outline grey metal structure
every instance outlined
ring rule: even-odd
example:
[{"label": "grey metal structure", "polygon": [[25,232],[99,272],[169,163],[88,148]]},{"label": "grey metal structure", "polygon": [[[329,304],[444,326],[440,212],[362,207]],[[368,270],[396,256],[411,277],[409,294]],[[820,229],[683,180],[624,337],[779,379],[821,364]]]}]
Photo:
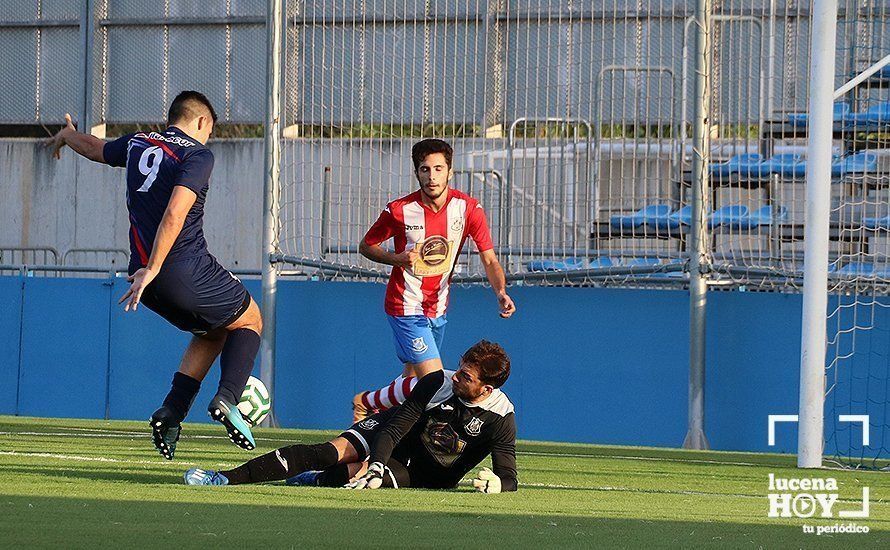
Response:
[{"label": "grey metal structure", "polygon": [[[264,151],[265,155],[263,217],[264,225],[263,248],[266,253],[262,264],[263,312],[263,332],[260,353],[261,365],[260,378],[269,390],[270,395],[274,395],[275,345],[277,279],[277,262],[273,264],[273,259],[279,248],[278,235],[280,180],[281,136],[281,57],[283,22],[282,0],[268,0],[267,46],[266,85],[268,91],[266,105],[266,126]],[[270,414],[262,425],[275,425],[274,415]]]},{"label": "grey metal structure", "polygon": [[697,449],[708,449],[708,444],[704,429],[705,369],[705,332],[707,293],[707,274],[709,269],[707,224],[709,175],[708,168],[710,149],[706,125],[709,111],[711,55],[710,41],[711,35],[711,0],[696,0],[695,29],[695,84],[693,124],[692,201],[692,237],[690,243],[689,284],[690,302],[690,357],[688,419],[688,429],[683,444],[684,448]]},{"label": "grey metal structure", "polygon": [[[433,114],[448,113],[449,123],[473,123],[487,128],[533,114],[555,116],[580,107],[572,116],[584,116],[594,98],[585,95],[594,74],[612,62],[604,52],[589,46],[610,36],[625,36],[615,50],[634,47],[633,21],[640,21],[643,33],[656,37],[656,47],[643,51],[642,66],[662,65],[672,57],[670,68],[678,76],[686,70],[680,58],[670,54],[682,48],[684,28],[693,14],[691,2],[678,0],[652,2],[637,13],[638,2],[527,2],[481,1],[434,3],[421,1],[341,3],[333,9],[328,1],[285,0],[288,29],[300,46],[286,52],[287,119],[305,124],[357,124],[368,122],[368,114],[411,83],[369,70],[369,57],[378,54],[386,44],[408,44],[416,34],[423,35],[424,47],[405,70],[437,75],[449,70],[461,92],[444,96],[445,104],[431,104],[431,98],[441,94],[442,79],[433,79],[427,92],[410,98],[411,104],[392,118],[381,112],[373,121],[385,124],[431,121]],[[28,124],[59,123],[67,110],[90,126],[108,123],[161,123],[170,99],[182,88],[201,88],[217,106],[223,122],[259,124],[264,120],[265,91],[264,62],[266,0],[218,0],[207,3],[189,0],[9,0],[0,13],[0,45],[8,62],[0,67],[8,91],[0,109],[0,123]],[[795,75],[806,71],[806,51],[782,51],[790,31],[775,18],[809,17],[809,9],[769,0],[721,3],[714,25],[738,23],[721,19],[720,10],[743,12],[745,20],[756,21],[767,50],[785,58],[783,70],[772,66],[773,54],[768,54],[763,70],[747,64],[760,64],[761,56],[739,56],[725,60],[719,85],[724,100],[717,107],[721,118],[760,119],[763,106],[805,109],[806,100]],[[356,71],[335,75],[324,98],[306,85],[334,55]],[[777,71],[764,90],[752,95],[734,93],[733,74]],[[525,85],[528,73],[541,81],[559,80],[558,86],[524,99],[508,91]],[[485,58],[480,60],[449,47],[471,38],[484,44]],[[890,37],[877,32],[875,48],[890,47]],[[674,108],[667,100],[650,109],[667,114]],[[565,38],[560,45],[549,44],[552,28]],[[842,50],[837,56],[841,65],[855,62]],[[592,71],[578,69],[572,63],[581,59]],[[743,41],[747,36],[729,33],[732,40]],[[839,41],[850,40],[841,27]],[[839,17],[846,17],[849,10],[842,6]],[[448,25],[453,34],[440,32]]]}]

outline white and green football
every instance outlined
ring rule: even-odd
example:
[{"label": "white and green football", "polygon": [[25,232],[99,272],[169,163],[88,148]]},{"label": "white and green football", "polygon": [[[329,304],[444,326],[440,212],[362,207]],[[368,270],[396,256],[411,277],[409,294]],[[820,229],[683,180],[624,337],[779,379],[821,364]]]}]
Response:
[{"label": "white and green football", "polygon": [[238,408],[244,418],[253,426],[258,425],[269,413],[271,409],[271,398],[267,389],[263,382],[257,378],[250,376],[238,404]]}]

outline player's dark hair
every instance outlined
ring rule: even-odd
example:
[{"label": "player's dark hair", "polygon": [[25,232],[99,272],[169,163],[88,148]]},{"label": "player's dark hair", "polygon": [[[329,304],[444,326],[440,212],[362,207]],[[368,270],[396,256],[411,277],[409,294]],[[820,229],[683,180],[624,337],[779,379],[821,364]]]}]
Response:
[{"label": "player's dark hair", "polygon": [[510,371],[510,360],[504,349],[498,344],[485,340],[481,340],[468,349],[463,355],[461,359],[463,363],[475,367],[482,382],[497,388],[501,387],[509,377]]},{"label": "player's dark hair", "polygon": [[199,92],[190,90],[186,90],[179,93],[173,101],[168,112],[168,125],[172,125],[180,121],[190,121],[197,117],[202,115],[202,106],[208,110],[214,123],[217,121],[217,115],[208,98],[203,94]]},{"label": "player's dark hair", "polygon": [[430,154],[441,153],[445,156],[447,166],[451,170],[453,155],[453,148],[446,142],[439,139],[425,139],[414,144],[412,148],[412,158],[415,171],[419,168],[420,163]]}]

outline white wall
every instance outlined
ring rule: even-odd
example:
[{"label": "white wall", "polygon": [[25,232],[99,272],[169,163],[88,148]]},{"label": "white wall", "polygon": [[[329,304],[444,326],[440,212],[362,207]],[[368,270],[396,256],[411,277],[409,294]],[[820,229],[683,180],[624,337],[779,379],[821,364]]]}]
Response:
[{"label": "white wall", "polygon": [[[129,248],[127,233],[129,226],[125,201],[124,171],[91,162],[65,149],[59,162],[53,159],[38,140],[0,139],[0,247],[54,247],[61,255],[71,248]],[[262,241],[263,165],[263,140],[219,140],[210,143],[216,160],[205,210],[205,233],[212,253],[229,269],[260,269]]]}]

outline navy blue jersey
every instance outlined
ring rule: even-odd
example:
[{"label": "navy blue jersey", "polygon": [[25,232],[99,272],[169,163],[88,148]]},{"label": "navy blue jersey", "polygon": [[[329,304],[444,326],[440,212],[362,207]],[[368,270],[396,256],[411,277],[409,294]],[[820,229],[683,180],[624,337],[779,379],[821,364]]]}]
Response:
[{"label": "navy blue jersey", "polygon": [[129,238],[131,251],[130,272],[146,265],[152,250],[155,237],[175,186],[183,186],[193,191],[197,197],[185,220],[183,227],[164,262],[201,256],[208,253],[206,241],[203,234],[203,210],[214,160],[210,150],[177,128],[172,126],[161,132],[140,132],[126,135],[104,145],[104,161],[111,166],[126,167],[127,185],[127,204],[130,222]]}]

